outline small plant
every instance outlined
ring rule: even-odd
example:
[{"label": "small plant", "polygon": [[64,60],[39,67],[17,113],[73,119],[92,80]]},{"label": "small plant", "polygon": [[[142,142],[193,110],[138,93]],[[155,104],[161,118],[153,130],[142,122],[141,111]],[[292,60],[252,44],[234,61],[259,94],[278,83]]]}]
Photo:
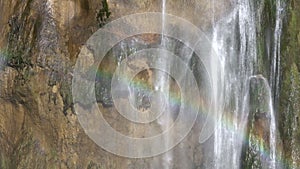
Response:
[{"label": "small plant", "polygon": [[104,26],[109,18],[111,14],[111,13],[108,6],[107,0],[102,0],[102,7],[97,13],[96,19],[97,19],[99,26],[100,27]]},{"label": "small plant", "polygon": [[1,58],[7,65],[16,69],[20,71],[27,67],[31,65],[30,56],[32,55],[31,53],[32,48],[25,39],[21,37],[26,35],[24,31],[25,29],[20,20],[22,20],[21,16],[12,16],[8,22],[10,29],[10,30],[8,34],[8,46],[6,50],[1,54]]}]

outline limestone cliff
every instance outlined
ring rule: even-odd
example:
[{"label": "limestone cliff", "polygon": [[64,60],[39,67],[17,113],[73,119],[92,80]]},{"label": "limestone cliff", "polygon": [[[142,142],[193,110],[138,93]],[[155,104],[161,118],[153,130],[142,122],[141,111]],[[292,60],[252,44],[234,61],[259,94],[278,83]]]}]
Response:
[{"label": "limestone cliff", "polygon": [[[79,168],[105,168],[113,169],[148,166],[143,160],[129,159],[123,158],[110,154],[99,147],[88,138],[80,126],[76,116],[73,112],[71,90],[72,70],[81,47],[86,41],[99,27],[97,19],[97,13],[103,6],[100,0],[8,0],[0,0],[0,30],[1,34],[0,41],[0,139],[0,168]],[[108,0],[111,15],[108,21],[121,17],[121,16],[138,12],[161,11],[161,2],[148,0],[144,1],[136,0],[131,1],[115,0]],[[178,1],[168,4],[172,13],[190,18],[192,23],[202,26],[204,30],[209,27],[210,21],[205,20],[211,13],[210,6],[206,5],[202,6],[195,5],[195,1],[191,1],[187,6],[190,10],[183,12],[180,5],[174,5],[178,3],[183,4],[187,1]],[[190,156],[195,158],[191,165],[201,166],[201,150],[195,153],[193,149],[201,149],[201,147],[193,147]],[[218,8],[223,8],[227,3],[223,2]],[[190,17],[196,14],[200,17]],[[202,11],[201,15],[197,12]]]}]

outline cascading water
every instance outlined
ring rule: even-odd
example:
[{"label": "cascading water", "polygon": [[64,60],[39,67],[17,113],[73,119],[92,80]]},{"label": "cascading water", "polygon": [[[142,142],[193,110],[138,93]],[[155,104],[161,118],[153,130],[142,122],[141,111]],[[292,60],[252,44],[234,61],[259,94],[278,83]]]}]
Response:
[{"label": "cascading water", "polygon": [[[164,131],[170,127],[171,121],[172,120],[171,113],[169,107],[169,100],[170,94],[169,96],[170,86],[170,82],[167,74],[164,72],[160,70],[156,70],[156,79],[155,90],[158,90],[158,92],[162,92],[167,101],[165,105],[160,105],[160,106],[165,108],[164,112],[166,116],[164,116],[158,120],[159,125],[161,126],[161,130]],[[166,0],[162,0],[162,20],[161,41],[161,45],[160,43],[161,48],[165,50],[167,47],[168,41],[165,35],[166,28],[165,27],[166,4]],[[171,168],[173,157],[172,151],[168,151],[170,152],[165,153],[162,158],[162,164],[160,167],[167,169]],[[163,66],[167,67],[168,62],[172,62],[164,59],[157,61],[157,65]],[[165,139],[164,143],[167,148],[170,143],[170,139],[173,139],[168,135],[163,139]],[[161,55],[164,55],[166,53],[162,52],[161,51]]]},{"label": "cascading water", "polygon": [[[249,78],[249,84],[251,87],[251,81],[254,80],[259,81],[254,83],[257,83],[253,85],[257,88],[259,89],[255,89],[263,93],[263,96],[259,95],[260,96],[254,99],[259,102],[249,106],[255,107],[253,108],[257,110],[251,110],[257,112],[254,116],[258,117],[257,116],[261,115],[261,112],[266,113],[262,116],[266,116],[267,120],[264,122],[268,124],[268,128],[264,129],[270,135],[266,135],[270,138],[263,138],[265,139],[269,139],[269,149],[269,154],[266,161],[261,160],[262,163],[266,163],[265,165],[261,165],[265,168],[275,169],[276,167],[276,126],[274,110],[273,105],[272,92],[268,82],[267,79],[260,75],[254,75]],[[263,156],[264,149],[260,149],[259,155]],[[262,143],[257,143],[259,144],[255,146],[265,146],[263,145],[259,145]],[[258,140],[255,138],[254,142]],[[250,140],[249,142],[250,142],[254,140]]]},{"label": "cascading water", "polygon": [[[258,73],[258,66],[257,31],[257,25],[262,23],[257,21],[257,17],[258,9],[255,8],[255,2],[248,0],[239,0],[234,3],[234,8],[230,14],[219,21],[213,27],[213,39],[212,44],[221,62],[219,66],[225,72],[218,75],[224,76],[224,85],[222,93],[224,94],[224,101],[218,100],[219,113],[223,110],[223,115],[220,120],[216,125],[216,130],[214,136],[214,153],[215,155],[214,168],[231,169],[235,169],[240,168],[245,159],[241,159],[243,156],[242,148],[244,143],[249,141],[248,138],[247,128],[251,125],[249,121],[250,114],[255,112],[249,112],[250,105],[247,100],[250,91],[249,84],[249,78]],[[283,9],[281,0],[276,0],[276,24],[274,34],[274,50],[272,63],[271,80],[271,89],[267,81],[262,77],[264,86],[269,86],[267,87],[269,98],[269,102],[268,111],[270,118],[269,130],[270,134],[268,139],[270,140],[268,151],[268,168],[276,169],[276,131],[275,116],[273,108],[273,96],[277,95],[279,86],[279,78],[278,73],[280,69],[280,38],[282,26],[282,18],[281,14]],[[262,1],[260,5],[264,5]]]},{"label": "cascading water", "polygon": [[[263,72],[259,72],[259,61],[258,36],[259,32],[257,29],[258,25],[263,24],[257,17],[258,10],[255,6],[255,2],[248,0],[237,0],[232,2],[232,10],[228,14],[217,21],[213,18],[211,45],[210,53],[216,53],[210,57],[209,65],[210,71],[209,78],[213,82],[209,88],[209,95],[214,99],[212,109],[217,116],[211,116],[215,118],[215,131],[212,139],[208,140],[206,144],[214,148],[201,150],[202,156],[210,153],[204,151],[213,151],[213,155],[209,155],[198,161],[198,167],[201,164],[207,168],[226,169],[239,169],[260,164],[265,168],[278,169],[276,153],[276,126],[275,111],[273,107],[274,99],[274,91],[276,94],[279,81],[278,76],[280,56],[279,48],[282,23],[281,16],[282,5],[279,0],[276,0],[277,7],[276,28],[273,35],[275,40],[273,44],[269,43],[274,52],[272,58],[274,57],[272,70],[270,81],[270,88],[267,80],[264,77],[255,75]],[[132,93],[134,105],[138,107],[143,103],[143,99],[148,98],[147,104],[151,98],[151,94],[158,93],[159,97],[156,105],[165,112],[157,121],[160,130],[165,131],[174,123],[174,115],[171,98],[172,92],[170,92],[173,82],[167,73],[161,70],[153,69],[151,75],[153,78],[153,89],[147,93],[139,89]],[[189,146],[195,148],[202,146],[197,143],[193,139],[185,140],[171,150],[154,158],[145,160],[149,164],[149,168],[192,168],[196,166],[193,162],[193,156],[195,152]],[[160,39],[155,42],[160,49],[179,54],[180,58],[186,63],[193,65],[199,66],[193,58],[193,51],[187,46],[165,35],[172,31],[167,28],[175,28],[166,24],[166,16],[167,0],[162,0],[161,5],[162,9],[161,28],[161,32]],[[255,105],[250,100],[258,96],[251,94],[253,89],[250,84],[253,79],[260,81],[255,88],[263,87],[266,95],[263,100],[267,106],[262,110],[257,111],[252,107],[261,106],[260,104]],[[258,118],[265,113],[267,113],[268,126],[264,126],[263,130],[263,134],[254,132],[260,124],[255,126],[253,119]],[[166,68],[172,67],[174,61],[164,59],[167,52],[160,52],[160,58],[154,61],[154,65]],[[161,146],[167,147],[172,143],[173,135],[165,135]],[[193,68],[194,72],[198,71],[199,85],[201,86],[201,78],[207,81],[208,78],[201,77],[205,70]],[[138,40],[131,44],[127,41],[120,44],[127,45],[131,49],[135,48],[137,44],[142,42]],[[260,156],[253,163],[249,162],[254,155]],[[267,138],[259,138],[265,134],[267,132]],[[184,70],[177,70],[185,76]],[[201,126],[195,130],[201,133]],[[206,159],[214,160],[206,163]],[[263,1],[257,6],[263,6]],[[120,62],[127,59],[121,58]],[[203,98],[208,102],[209,98]],[[133,53],[137,52],[139,50],[134,50]],[[217,2],[213,1],[213,6]],[[195,135],[195,131],[190,132]],[[268,141],[260,141],[264,139]]]},{"label": "cascading water", "polygon": [[[280,70],[289,69],[290,63],[281,64],[281,53],[294,55],[294,51],[289,50],[297,45],[286,46],[281,50],[281,38],[286,3],[297,6],[297,2],[281,0],[226,0],[222,1],[186,0],[161,0],[157,6],[156,1],[102,1],[103,9],[97,9],[101,2],[87,1],[70,2],[69,6],[54,0],[35,1],[25,0],[21,2],[13,1],[1,2],[1,8],[5,9],[1,18],[3,38],[8,37],[7,47],[12,51],[5,53],[0,51],[0,75],[5,75],[0,79],[1,93],[1,104],[0,147],[6,147],[5,151],[1,151],[0,168],[12,167],[25,169],[28,164],[50,168],[47,163],[70,168],[129,168],[200,169],[204,168],[226,169],[261,168],[266,169],[299,168],[299,139],[299,106],[294,104],[294,100],[299,100],[299,81],[294,81],[299,75],[299,67],[296,56],[285,56],[284,61],[291,59],[294,64],[292,70]],[[78,48],[97,27],[96,18],[92,15],[93,11],[98,11],[97,15],[105,15],[114,21],[103,26],[82,48],[81,56],[70,56],[78,53]],[[299,40],[298,30],[290,30],[298,24],[291,9],[291,21],[287,27],[287,40]],[[158,110],[157,119],[148,125],[131,120],[151,116],[151,110]],[[279,93],[286,95],[280,105],[287,103],[286,109],[278,114]],[[286,138],[283,138],[282,151],[276,121],[284,124],[279,126]],[[213,122],[214,132],[203,133],[207,121]],[[179,130],[186,127],[185,123],[191,123],[193,127],[183,134]],[[280,90],[282,72],[284,83],[294,83]],[[9,121],[16,121],[17,130],[11,132],[15,127],[10,128]],[[200,32],[208,36],[209,42],[200,38]],[[17,67],[30,55],[29,62],[24,63],[25,67]],[[169,52],[175,54],[179,59],[171,60]],[[17,64],[3,66],[8,60]],[[162,53],[155,53],[149,49],[157,48]],[[75,86],[69,86],[71,75]],[[75,58],[79,61],[72,72]],[[184,64],[180,66],[176,63],[180,59]],[[36,160],[35,155],[41,155],[41,160]],[[89,99],[95,89],[95,98]],[[177,125],[174,131],[165,131]],[[175,72],[180,75],[176,78],[171,74]],[[145,8],[146,15],[141,12],[140,8]],[[198,120],[193,116],[198,110]],[[104,117],[100,123],[96,117]],[[183,137],[175,141],[177,134]],[[45,83],[39,84],[39,79],[43,79]],[[66,108],[65,116],[60,112]],[[170,70],[161,70],[155,67],[165,68]],[[226,9],[219,11],[223,4]],[[83,131],[92,139],[88,140]],[[11,4],[11,10],[5,10]],[[102,109],[99,113],[93,109]],[[163,13],[150,12],[159,10]],[[168,133],[156,140],[163,133]],[[282,92],[291,86],[286,93]],[[198,54],[197,49],[204,52]],[[1,46],[7,42],[0,42]],[[135,15],[124,16],[130,13]]]},{"label": "cascading water", "polygon": [[274,42],[273,52],[273,56],[271,62],[270,85],[272,89],[274,92],[274,97],[273,95],[275,105],[278,105],[276,104],[279,98],[279,92],[280,84],[279,86],[280,80],[280,72],[281,66],[280,62],[281,62],[280,54],[281,38],[283,22],[284,11],[285,3],[280,0],[276,0],[276,19],[275,24],[274,39],[273,44]]},{"label": "cascading water", "polygon": [[234,10],[228,16],[221,20],[214,26],[213,41],[213,47],[225,66],[224,67],[224,75],[220,76],[225,76],[224,91],[224,97],[225,95],[224,103],[218,103],[220,107],[221,111],[226,111],[220,121],[216,124],[215,139],[215,168],[226,168],[230,169],[239,168],[241,150],[243,139],[243,130],[247,114],[241,110],[245,106],[243,100],[249,89],[247,87],[245,82],[247,81],[248,77],[254,73],[254,64],[256,60],[256,43],[254,13],[251,8],[251,1],[238,1],[235,6]]},{"label": "cascading water", "polygon": [[[265,168],[275,169],[280,167],[277,166],[276,145],[276,119],[273,104],[277,96],[279,88],[279,78],[278,73],[280,69],[280,39],[282,27],[282,12],[283,8],[281,0],[276,0],[276,16],[275,29],[273,34],[274,38],[273,44],[269,42],[269,48],[273,49],[271,58],[270,87],[266,79],[262,76],[255,76],[259,73],[258,38],[259,31],[257,27],[262,24],[259,12],[266,1],[261,2],[257,4],[250,0],[238,0],[232,2],[233,6],[232,11],[226,16],[215,22],[215,19],[213,15],[212,51],[216,52],[216,57],[211,57],[211,73],[210,77],[214,85],[210,88],[215,101],[213,110],[218,114],[215,118],[214,148],[214,163],[207,165],[211,168],[234,169],[242,168],[248,165],[256,166],[258,162]],[[259,83],[266,91],[265,103],[268,105],[265,111],[269,120],[268,125],[264,130],[268,134],[268,138],[263,138],[250,132],[253,122],[252,117],[257,116],[265,112],[254,112],[252,107],[258,106],[249,102],[249,96],[253,97],[251,93],[251,79],[261,80],[264,83]],[[151,162],[152,168],[162,167],[165,168],[172,168],[176,162],[174,160],[174,156],[179,156],[184,158],[184,149],[179,152],[170,151],[164,154],[158,159]],[[166,98],[169,98],[169,87],[170,83],[164,72],[156,70],[155,75],[155,89],[163,93]],[[162,0],[162,25],[161,48],[170,50],[168,46],[170,42],[168,37],[164,36],[165,30],[166,0]],[[172,118],[169,111],[168,115],[158,121],[162,131],[171,125]],[[257,149],[259,157],[253,164],[246,163],[252,156],[250,151]],[[164,65],[171,64],[163,60],[159,60],[155,64]],[[169,144],[171,137],[167,136],[163,144]],[[269,143],[256,141],[260,139],[267,139]],[[246,143],[248,147],[247,152],[243,151]],[[256,125],[253,130],[258,130]],[[211,6],[215,6],[213,1]]]}]

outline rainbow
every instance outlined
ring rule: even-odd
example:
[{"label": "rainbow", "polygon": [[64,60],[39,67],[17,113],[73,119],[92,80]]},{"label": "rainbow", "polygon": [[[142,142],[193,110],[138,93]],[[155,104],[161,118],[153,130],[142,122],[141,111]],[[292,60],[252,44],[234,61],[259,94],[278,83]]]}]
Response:
[{"label": "rainbow", "polygon": [[[250,136],[245,133],[240,133],[239,135],[243,138],[244,142],[250,144],[255,145],[261,155],[265,157],[270,157],[270,149],[266,146],[264,146],[265,141],[264,138],[253,135]],[[208,98],[199,98],[202,100],[198,101],[194,100],[194,102],[192,103],[185,103],[188,104],[196,110],[199,104],[197,103],[201,102],[199,112],[205,115],[209,115],[209,103],[211,102],[206,99]],[[224,126],[229,130],[233,131],[234,132],[236,130],[233,122],[235,118],[231,113],[224,112],[222,118],[221,123],[225,124]],[[143,90],[147,90],[151,91],[152,90],[150,85],[145,83],[142,81],[134,81],[130,82],[133,79],[125,79],[135,87]],[[0,50],[0,69],[6,65],[6,61],[10,58],[11,54],[6,50]],[[93,70],[91,71],[96,71],[96,79],[108,78],[108,79],[112,77],[114,73],[104,70],[99,71],[99,70],[95,68],[97,70]],[[281,159],[276,159],[276,162],[282,165],[283,166],[293,166],[293,159],[289,158],[282,157]],[[181,103],[181,96],[176,93],[172,92],[170,92],[170,100],[173,104],[180,105]],[[281,146],[277,146],[278,148],[276,157],[280,157],[283,153],[283,147]]]},{"label": "rainbow", "polygon": [[[244,133],[240,133],[239,135],[242,139],[244,143],[248,143],[250,145],[254,145],[258,152],[262,157],[270,157],[270,149],[268,145],[266,145],[266,141],[261,137],[253,134],[249,135],[245,132]],[[193,103],[186,103],[184,104],[189,104],[193,109],[197,109],[198,105],[199,107],[199,102],[201,103],[198,112],[204,115],[209,115],[209,105],[210,101],[205,98],[201,97],[199,101],[193,100]],[[126,77],[122,77],[126,82],[130,83],[133,87],[141,90],[152,91],[152,87],[148,84],[141,80],[135,79],[130,79]],[[229,130],[235,132],[236,130],[234,124],[234,120],[236,119],[232,113],[224,112],[222,118],[221,123],[225,124],[224,126]],[[281,146],[276,146],[278,147],[275,162],[276,160],[276,164],[279,164],[283,166],[292,166],[293,160],[291,159],[287,159],[283,157],[279,159],[283,153],[282,154],[283,150]],[[171,103],[173,104],[180,105],[182,100],[181,101],[181,96],[174,92],[170,92],[169,94]],[[111,78],[114,74],[108,71],[102,70],[101,71],[97,71],[96,75],[96,79],[107,78]]]}]

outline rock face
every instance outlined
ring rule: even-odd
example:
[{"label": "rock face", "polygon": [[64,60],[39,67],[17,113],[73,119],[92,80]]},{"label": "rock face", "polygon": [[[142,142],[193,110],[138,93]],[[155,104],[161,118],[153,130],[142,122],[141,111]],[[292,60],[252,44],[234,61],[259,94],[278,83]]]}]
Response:
[{"label": "rock face", "polygon": [[284,151],[283,152],[283,160],[286,168],[300,168],[300,127],[299,123],[300,109],[300,61],[299,63],[300,57],[300,18],[300,2],[296,0],[292,0],[287,3],[287,7],[288,11],[286,18],[283,35],[284,35],[282,47],[282,79],[281,90],[280,94],[281,96],[279,108],[279,127],[281,134],[283,142]]},{"label": "rock face", "polygon": [[[103,7],[102,1],[90,0],[0,0],[0,104],[0,168],[6,169],[25,168],[67,168],[110,169],[133,168],[156,168],[149,163],[162,163],[160,155],[155,159],[132,159],[122,158],[107,152],[96,145],[85,133],[81,127],[74,111],[71,91],[72,73],[75,62],[81,47],[92,34],[99,29],[97,14]],[[300,40],[300,2],[296,0],[290,0],[287,5],[289,10],[285,22],[282,50],[282,66],[281,75],[282,81],[280,94],[279,109],[277,116],[277,123],[283,143],[282,160],[286,168],[300,168],[300,128],[299,124],[300,108],[300,64],[299,60]],[[213,7],[207,0],[171,0],[166,3],[167,12],[185,18],[208,33],[212,22],[216,20],[230,9],[230,0],[215,3]],[[111,21],[125,15],[141,12],[161,12],[161,0],[108,0],[109,9],[112,15],[105,21]],[[184,151],[187,161],[177,164],[172,168],[195,168],[199,169],[205,167],[202,151],[207,148],[203,145],[197,145],[195,136],[191,135],[175,148],[174,152]],[[118,119],[117,112],[111,108],[111,102],[105,99],[107,93],[102,92],[99,107],[109,107],[104,117],[118,130],[127,132],[131,130],[130,126],[124,126],[123,121]],[[249,119],[253,124],[249,132],[255,137],[263,138],[267,134],[266,127],[268,123],[268,116],[261,116],[264,111],[258,112],[253,111],[253,117]],[[274,22],[274,13],[272,5],[266,5],[262,11],[271,16],[260,16],[269,23]],[[268,77],[269,59],[260,60],[261,64],[259,72]],[[146,43],[153,44],[160,39],[155,35],[146,35],[141,37]],[[268,53],[264,46],[259,45],[261,59]],[[266,44],[268,38],[267,33],[259,39],[262,44]],[[264,32],[268,32],[270,26],[266,24],[258,28]],[[259,144],[265,146],[269,144],[267,139]],[[100,85],[107,85],[108,81],[99,81]],[[174,157],[173,161],[180,161],[182,157]],[[248,158],[248,164],[254,166]],[[263,161],[261,158],[254,161]],[[112,69],[109,65],[106,69]]]},{"label": "rock face", "polygon": [[252,78],[250,81],[250,89],[249,104],[250,106],[246,136],[246,140],[243,147],[242,160],[241,168],[268,168],[270,160],[268,154],[270,154],[271,148],[270,132],[271,120],[271,111],[269,106],[270,104],[270,99],[269,86],[265,86],[263,79],[260,78],[263,76],[257,76],[257,78]]},{"label": "rock face", "polygon": [[[73,110],[71,90],[72,70],[81,47],[86,41],[99,27],[96,16],[99,11],[103,6],[101,1],[89,0],[25,0],[21,1],[15,0],[0,0],[0,30],[1,34],[0,41],[0,130],[0,168],[90,168],[110,168],[149,168],[149,164],[143,160],[121,158],[107,152],[100,148],[87,137],[81,127]],[[171,1],[167,4],[170,13],[176,14],[190,18],[195,25],[202,25],[203,29],[208,29],[211,21],[207,19],[212,9],[205,1],[197,2],[192,0],[189,5],[183,0]],[[115,0],[108,0],[111,16],[107,21],[115,19],[121,16],[138,12],[161,11],[161,2],[149,0],[135,0],[131,1]],[[183,144],[185,146],[189,146],[189,165],[196,167],[201,166],[201,147],[195,147]],[[231,4],[225,1],[215,8],[223,8]],[[180,10],[183,4],[189,9],[187,13]],[[109,113],[107,118],[116,119]],[[201,10],[202,14],[195,12]],[[198,17],[190,17],[195,14]]]},{"label": "rock face", "polygon": [[[280,76],[279,93],[274,92],[274,106],[276,113],[276,123],[281,140],[277,140],[277,152],[279,159],[277,166],[288,169],[293,168],[300,168],[299,151],[300,144],[299,141],[299,133],[300,129],[299,122],[300,99],[299,91],[300,81],[299,68],[300,64],[299,60],[300,46],[300,20],[299,22],[300,14],[300,2],[297,0],[292,0],[290,1],[281,1],[281,4],[284,4],[281,10],[284,14],[283,30],[281,38],[281,47],[279,52],[281,56],[279,62],[277,59],[276,64],[280,66],[280,71],[276,73]],[[268,41],[273,41],[274,39],[270,38],[269,32],[274,30],[271,25],[275,25],[276,23],[275,1],[263,1],[265,2],[263,6],[257,8],[261,10],[258,14],[258,20],[264,20],[263,24],[258,26],[257,30],[262,33],[258,37],[258,53],[259,63],[258,72],[267,77],[271,75],[269,68],[272,63],[270,59],[265,57],[270,55],[270,51],[266,45]],[[256,119],[252,115],[249,120],[251,125],[247,135],[261,135],[268,132],[262,132],[261,127],[264,128],[261,124],[261,118]],[[255,150],[251,151],[245,156],[252,157],[252,159],[245,157],[244,162],[244,168],[249,168],[256,161],[262,161],[259,159],[253,159],[257,156]],[[259,125],[257,132],[251,132],[251,127],[253,131]],[[256,163],[255,166],[259,168],[261,164]],[[267,145],[263,141],[261,145]],[[252,113],[258,113],[253,110]],[[275,98],[279,95],[278,100]],[[263,110],[258,112],[263,112],[266,110]]]},{"label": "rock face", "polygon": [[286,104],[281,105],[281,112],[280,116],[282,123],[280,123],[281,130],[283,138],[284,154],[284,160],[286,161],[287,167],[296,168],[300,166],[300,161],[299,157],[300,149],[300,128],[299,124],[300,108],[300,92],[299,94],[300,86],[300,74],[298,69],[295,63],[293,63],[292,66],[288,72],[286,72],[285,79],[283,83],[283,87],[287,91],[282,91],[283,97],[287,99],[282,102]]},{"label": "rock face", "polygon": [[[79,50],[79,46],[92,34],[93,29],[97,29],[97,24],[94,18],[94,13],[89,14],[89,11],[94,11],[102,4],[88,1],[34,1],[30,0],[22,1],[0,1],[0,7],[3,14],[1,17],[1,55],[1,61],[5,63],[1,65],[1,83],[0,114],[1,118],[0,122],[1,168],[85,168],[93,159],[88,157],[82,158],[87,154],[85,150],[79,150],[81,144],[85,143],[90,145],[87,149],[97,150],[96,146],[85,136],[70,108],[71,104],[71,96],[70,89],[71,77],[69,73],[72,64]],[[92,157],[93,151],[88,151]],[[86,153],[80,154],[81,151]],[[102,152],[98,154],[106,154]]]}]

